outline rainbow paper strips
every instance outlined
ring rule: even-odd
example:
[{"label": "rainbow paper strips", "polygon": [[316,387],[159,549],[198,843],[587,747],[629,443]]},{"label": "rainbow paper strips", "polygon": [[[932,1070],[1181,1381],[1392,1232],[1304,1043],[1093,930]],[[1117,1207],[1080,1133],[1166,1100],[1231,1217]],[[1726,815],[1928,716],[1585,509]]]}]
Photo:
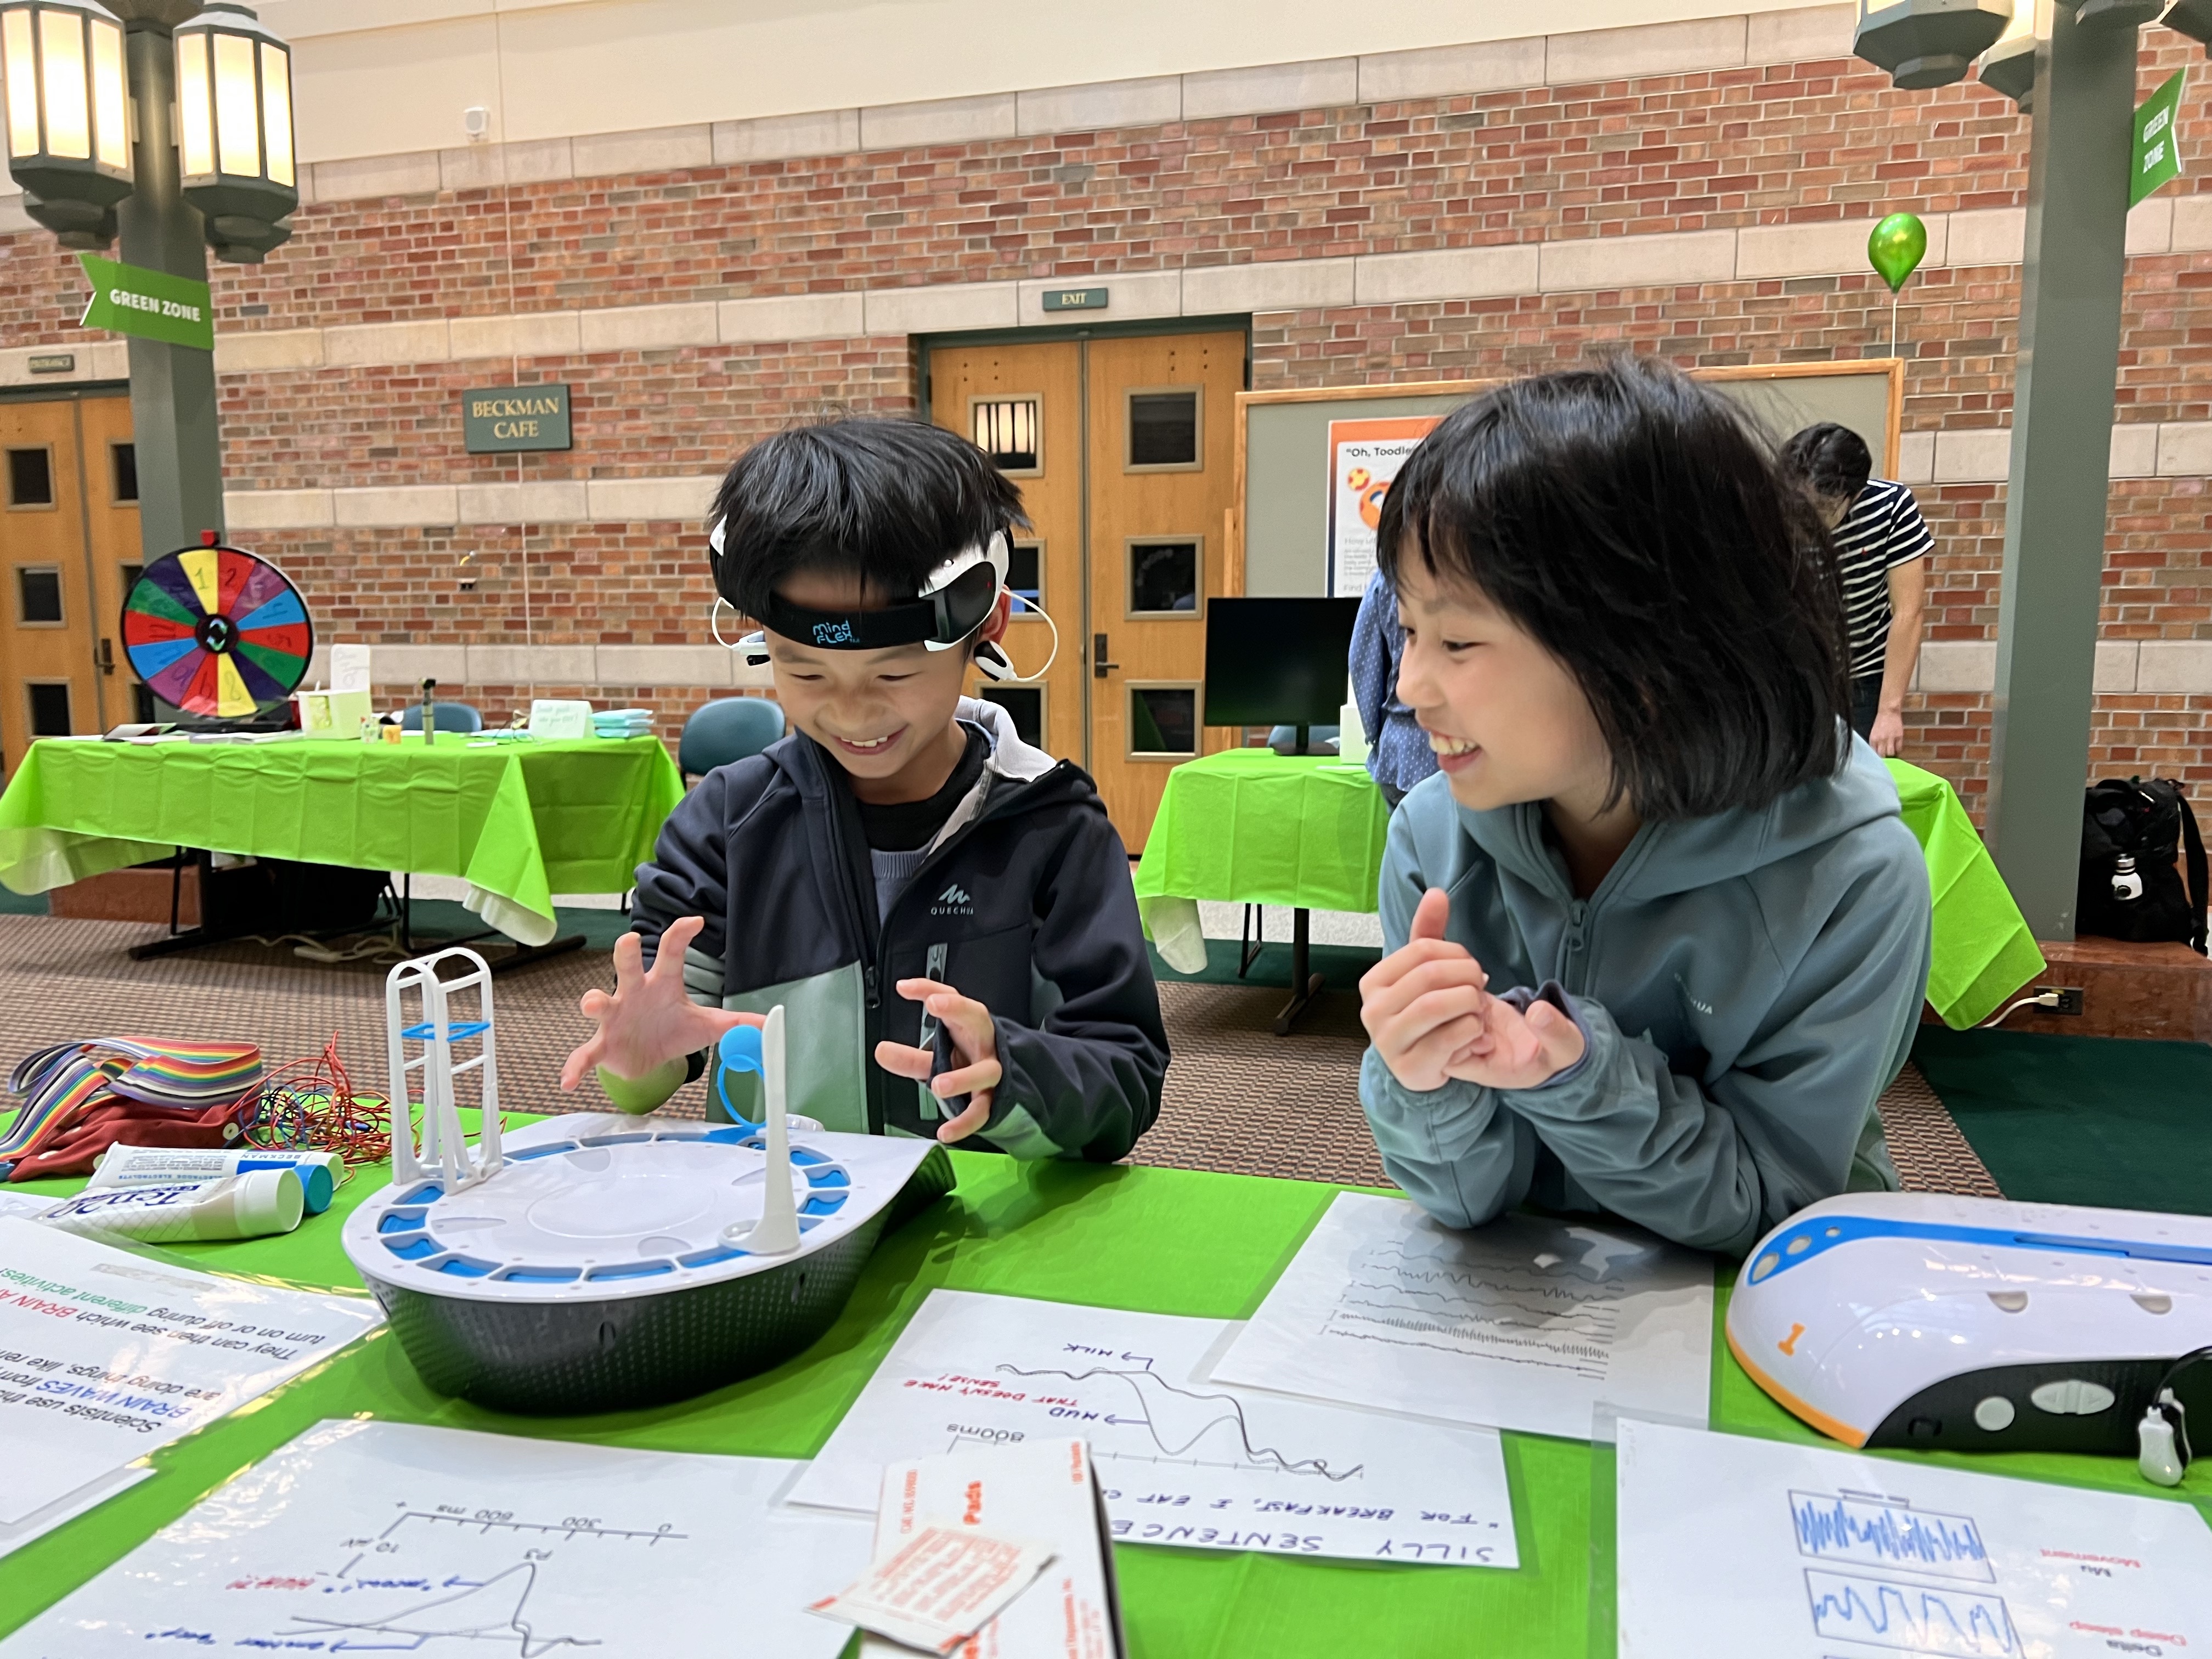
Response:
[{"label": "rainbow paper strips", "polygon": [[[119,1137],[141,1144],[221,1145],[223,1118],[231,1106],[258,1087],[264,1072],[258,1045],[237,1042],[196,1042],[118,1036],[60,1044],[34,1052],[17,1065],[8,1086],[25,1102],[9,1133],[0,1139],[0,1164],[12,1164],[15,1180],[67,1172],[58,1166],[76,1162]],[[155,1140],[149,1136],[180,1134],[184,1139]]]}]

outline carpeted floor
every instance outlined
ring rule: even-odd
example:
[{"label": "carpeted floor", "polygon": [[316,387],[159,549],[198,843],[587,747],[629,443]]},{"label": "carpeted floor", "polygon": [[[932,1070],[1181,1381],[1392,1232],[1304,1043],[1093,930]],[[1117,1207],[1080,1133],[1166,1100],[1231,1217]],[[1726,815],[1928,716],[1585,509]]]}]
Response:
[{"label": "carpeted floor", "polygon": [[[334,1034],[357,1086],[384,1088],[383,963],[307,963],[280,948],[240,943],[138,963],[126,948],[162,930],[137,925],[0,915],[0,1066],[44,1044],[103,1035],[222,1036],[257,1041],[271,1065],[316,1054]],[[1174,1052],[1161,1118],[1133,1152],[1133,1162],[1357,1184],[1389,1184],[1358,1104],[1356,1079],[1365,1042],[1353,991],[1328,991],[1286,1039],[1271,1032],[1284,990],[1232,982],[1163,981],[1160,998]],[[501,1103],[511,1110],[556,1111],[586,1105],[588,1097],[558,1092],[559,1066],[586,1030],[576,1005],[585,988],[611,982],[608,957],[590,950],[533,964],[494,981]],[[1911,1068],[1882,1102],[1894,1153],[1910,1187],[1994,1194],[1996,1186],[1935,1096]],[[678,1095],[676,1110],[703,1109],[703,1083]],[[435,925],[461,920],[459,910],[419,917]]]},{"label": "carpeted floor", "polygon": [[2008,1197],[2036,1201],[2212,1215],[2212,1046],[2189,1042],[1923,1028],[1916,1043],[1914,1061]]}]

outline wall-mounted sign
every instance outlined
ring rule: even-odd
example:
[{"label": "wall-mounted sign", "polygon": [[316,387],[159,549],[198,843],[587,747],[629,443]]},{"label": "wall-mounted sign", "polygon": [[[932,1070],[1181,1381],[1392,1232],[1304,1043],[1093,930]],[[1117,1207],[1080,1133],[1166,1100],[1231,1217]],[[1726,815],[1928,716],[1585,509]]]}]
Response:
[{"label": "wall-mounted sign", "polygon": [[1109,292],[1106,287],[1048,289],[1042,295],[1042,309],[1048,313],[1072,311],[1102,311],[1108,308]]},{"label": "wall-mounted sign", "polygon": [[212,351],[214,341],[210,283],[121,263],[85,252],[78,257],[93,291],[79,325]]},{"label": "wall-mounted sign", "polygon": [[33,354],[27,360],[28,372],[33,375],[74,373],[76,361],[73,353]]},{"label": "wall-mounted sign", "polygon": [[572,447],[569,386],[564,384],[532,384],[471,389],[462,395],[465,450],[470,453],[563,450]]},{"label": "wall-mounted sign", "polygon": [[2130,207],[2140,203],[2165,184],[2180,176],[2181,170],[2174,126],[2185,82],[2185,70],[2177,70],[2135,112],[2130,196]]}]

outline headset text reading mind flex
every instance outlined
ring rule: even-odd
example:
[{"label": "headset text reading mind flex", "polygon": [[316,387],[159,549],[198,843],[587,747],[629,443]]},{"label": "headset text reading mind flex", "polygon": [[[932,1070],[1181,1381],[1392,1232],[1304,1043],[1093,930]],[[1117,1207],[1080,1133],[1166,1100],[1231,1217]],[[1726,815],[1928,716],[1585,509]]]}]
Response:
[{"label": "headset text reading mind flex", "polygon": [[[971,544],[933,569],[915,600],[878,609],[826,612],[793,605],[772,593],[758,620],[781,637],[828,649],[878,649],[919,643],[932,652],[951,649],[965,642],[988,617],[1005,588],[1009,563],[1008,539],[1002,532],[994,533],[987,546]],[[744,653],[748,665],[761,666],[769,660],[764,631],[754,631],[732,644],[719,633],[719,610],[730,602],[720,590],[725,524],[718,522],[709,535],[710,561],[719,592],[710,614],[710,630],[719,644]],[[1025,599],[1024,606],[1046,621],[1053,634],[1053,652],[1035,675],[1020,675],[998,644],[982,641],[975,649],[977,670],[994,683],[1029,683],[1042,679],[1056,659],[1059,642],[1056,625],[1042,608]]]}]

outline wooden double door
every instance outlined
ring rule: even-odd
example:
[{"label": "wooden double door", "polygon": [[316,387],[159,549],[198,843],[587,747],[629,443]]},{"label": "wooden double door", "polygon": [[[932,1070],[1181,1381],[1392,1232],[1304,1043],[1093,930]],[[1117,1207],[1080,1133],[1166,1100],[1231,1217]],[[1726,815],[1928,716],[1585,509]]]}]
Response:
[{"label": "wooden double door", "polygon": [[1017,686],[980,684],[981,693],[1006,706],[1029,740],[1091,772],[1112,819],[1132,853],[1143,849],[1170,767],[1235,741],[1233,732],[1202,726],[1206,605],[1225,590],[1227,516],[1233,502],[1234,400],[1245,386],[1245,337],[1241,331],[945,346],[931,352],[931,416],[936,423],[972,437],[1020,489],[1031,527],[1016,537],[1011,586],[1020,598],[1006,647],[1018,671],[1034,675],[1052,652],[1052,625],[1058,627],[1059,654],[1040,682]]},{"label": "wooden double door", "polygon": [[35,738],[99,732],[127,720],[151,718],[144,692],[122,658],[118,624],[124,594],[138,573],[142,558],[136,468],[128,397],[119,392],[0,404],[0,761],[10,775]]}]

